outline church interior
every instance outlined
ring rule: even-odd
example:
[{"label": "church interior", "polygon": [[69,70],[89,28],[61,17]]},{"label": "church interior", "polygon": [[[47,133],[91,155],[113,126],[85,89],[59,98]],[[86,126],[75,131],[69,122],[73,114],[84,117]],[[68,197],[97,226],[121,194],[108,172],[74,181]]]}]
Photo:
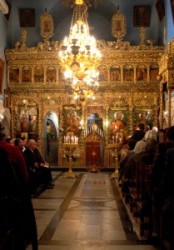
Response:
[{"label": "church interior", "polygon": [[[40,140],[39,150],[44,159],[51,167],[55,187],[51,190],[45,190],[32,199],[38,230],[39,250],[53,249],[80,250],[94,249],[109,250],[139,249],[144,250],[172,250],[172,244],[168,238],[163,239],[163,227],[157,236],[161,239],[157,242],[151,241],[154,213],[148,211],[142,212],[145,201],[144,197],[152,175],[152,162],[144,164],[140,179],[138,179],[138,166],[132,175],[133,184],[126,186],[125,180],[126,174],[122,177],[120,173],[121,163],[121,153],[140,124],[143,124],[145,131],[152,130],[158,134],[158,143],[165,143],[167,130],[174,125],[174,0],[168,0],[53,0],[45,1],[0,0],[0,125],[10,138],[22,138]],[[170,161],[173,168],[174,161]]]}]

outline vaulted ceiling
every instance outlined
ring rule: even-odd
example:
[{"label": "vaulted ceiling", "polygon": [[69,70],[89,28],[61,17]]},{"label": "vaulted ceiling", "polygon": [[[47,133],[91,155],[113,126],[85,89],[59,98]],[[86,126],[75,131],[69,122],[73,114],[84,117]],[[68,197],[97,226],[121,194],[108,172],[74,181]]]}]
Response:
[{"label": "vaulted ceiling", "polygon": [[[163,34],[164,22],[159,20],[159,17],[156,5],[157,0],[156,1],[152,0],[86,0],[89,7],[88,10],[88,20],[91,27],[91,33],[93,33],[97,39],[114,40],[111,34],[111,23],[112,17],[119,7],[120,11],[125,15],[127,24],[127,31],[126,35],[124,39],[128,41],[133,45],[138,44],[140,39],[139,27],[135,27],[133,23],[134,15],[134,6],[149,5],[151,10],[150,17],[150,26],[146,28],[146,38],[155,40],[157,45],[163,44]],[[15,42],[20,39],[20,31],[21,29],[19,19],[19,9],[34,8],[35,12],[35,27],[26,28],[28,35],[28,45],[32,46],[43,40],[40,34],[40,17],[44,12],[47,8],[48,13],[52,15],[54,22],[54,36],[51,38],[54,40],[60,40],[64,38],[64,36],[68,34],[72,16],[73,8],[73,0],[28,0],[8,0],[11,7],[9,23],[9,47],[14,46]]]}]

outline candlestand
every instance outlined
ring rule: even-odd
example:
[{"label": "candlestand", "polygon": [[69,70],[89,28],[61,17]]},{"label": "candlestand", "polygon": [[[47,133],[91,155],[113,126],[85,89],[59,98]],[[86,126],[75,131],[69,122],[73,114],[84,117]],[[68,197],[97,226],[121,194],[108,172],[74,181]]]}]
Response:
[{"label": "candlestand", "polygon": [[114,178],[118,178],[119,170],[118,172],[119,166],[118,156],[119,150],[122,144],[120,143],[113,143],[115,144],[110,144],[109,147],[110,149],[114,149],[115,155],[115,172],[109,177]]},{"label": "candlestand", "polygon": [[77,144],[73,143],[67,143],[67,148],[69,149],[68,153],[68,157],[67,158],[69,162],[69,168],[68,173],[67,171],[64,175],[65,178],[76,178],[76,174],[72,171],[73,155],[74,152],[76,148]]}]

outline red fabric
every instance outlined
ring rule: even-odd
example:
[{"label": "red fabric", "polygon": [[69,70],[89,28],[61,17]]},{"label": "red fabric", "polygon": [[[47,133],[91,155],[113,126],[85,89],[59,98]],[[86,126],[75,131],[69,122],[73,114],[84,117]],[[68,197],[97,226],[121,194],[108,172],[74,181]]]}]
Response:
[{"label": "red fabric", "polygon": [[87,142],[86,145],[86,161],[87,165],[91,164],[95,164],[99,165],[100,163],[100,142],[96,141],[90,141],[92,142]]},{"label": "red fabric", "polygon": [[28,183],[28,176],[25,161],[23,156],[21,152],[17,147],[10,144],[4,141],[0,141],[0,147],[6,149],[9,153],[10,159],[14,167],[15,166],[17,168],[17,172],[19,173],[22,178],[23,185]]}]

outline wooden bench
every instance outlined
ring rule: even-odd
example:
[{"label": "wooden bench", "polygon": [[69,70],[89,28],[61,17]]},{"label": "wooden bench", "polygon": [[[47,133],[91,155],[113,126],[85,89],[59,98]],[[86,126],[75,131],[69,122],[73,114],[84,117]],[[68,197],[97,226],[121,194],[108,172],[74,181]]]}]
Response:
[{"label": "wooden bench", "polygon": [[129,207],[130,211],[138,222],[139,222],[140,234],[142,236],[149,233],[151,228],[151,208],[148,203],[149,188],[150,186],[151,180],[152,166],[137,162],[135,165],[134,169],[131,170],[131,177],[127,182],[127,189],[124,193],[125,201]]}]

